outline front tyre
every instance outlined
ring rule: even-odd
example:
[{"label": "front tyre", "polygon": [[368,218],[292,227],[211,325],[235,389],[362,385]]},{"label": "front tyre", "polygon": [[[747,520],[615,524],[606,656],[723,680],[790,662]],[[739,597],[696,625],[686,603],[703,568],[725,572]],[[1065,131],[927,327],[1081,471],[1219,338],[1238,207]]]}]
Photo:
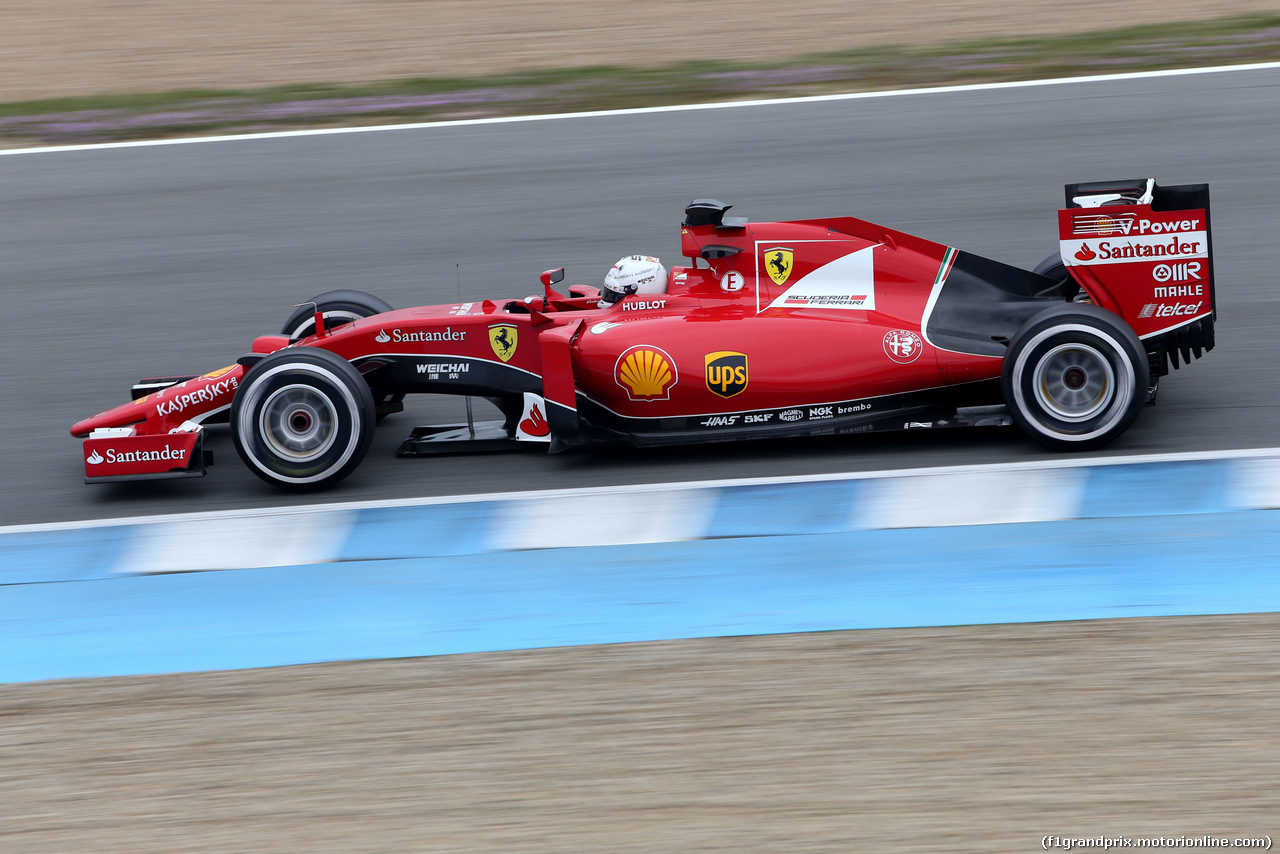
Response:
[{"label": "front tyre", "polygon": [[238,387],[229,415],[235,448],[246,465],[263,480],[290,491],[316,490],[332,485],[351,473],[361,461],[372,442],[375,416],[372,394],[362,377],[348,361],[326,350],[302,347],[283,349],[264,358],[251,368]]},{"label": "front tyre", "polygon": [[353,290],[336,290],[323,293],[295,309],[283,325],[281,333],[289,336],[292,342],[315,334],[314,314],[318,310],[322,315],[326,329],[330,330],[354,321],[394,310],[391,306],[383,300],[369,293]]},{"label": "front tyre", "polygon": [[1130,427],[1141,410],[1147,395],[1149,372],[1145,350],[1134,331],[1113,313],[1090,305],[1066,304],[1051,307],[1029,319],[1011,339],[1002,368],[1002,387],[1008,411],[1023,431],[1048,447],[1063,450],[1090,450],[1108,443]]}]

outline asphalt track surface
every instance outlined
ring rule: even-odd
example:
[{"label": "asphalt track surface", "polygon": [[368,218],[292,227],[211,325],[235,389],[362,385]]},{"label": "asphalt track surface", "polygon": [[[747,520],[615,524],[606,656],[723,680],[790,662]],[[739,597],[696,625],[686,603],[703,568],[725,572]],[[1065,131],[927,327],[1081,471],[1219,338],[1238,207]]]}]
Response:
[{"label": "asphalt track surface", "polygon": [[[6,319],[0,392],[0,525],[301,503],[261,482],[240,464],[224,427],[210,438],[218,462],[203,480],[86,487],[72,422],[128,399],[128,386],[142,376],[203,372],[231,363],[257,334],[276,332],[294,304],[326,290],[350,287],[374,292],[397,306],[535,293],[540,270],[565,265],[569,280],[595,284],[618,256],[643,251],[678,264],[678,222],[689,199],[716,196],[755,220],[851,214],[1028,268],[1056,249],[1055,214],[1066,182],[1154,175],[1161,183],[1211,183],[1219,310],[1218,350],[1164,381],[1158,403],[1103,456],[1274,446],[1280,396],[1275,245],[1280,226],[1275,175],[1280,142],[1280,69],[953,93],[168,146],[0,156],[0,286]],[[705,446],[662,450],[396,459],[393,450],[414,424],[458,419],[461,401],[426,397],[385,422],[362,468],[337,488],[305,500],[335,501],[1054,458],[1012,429]]]}]

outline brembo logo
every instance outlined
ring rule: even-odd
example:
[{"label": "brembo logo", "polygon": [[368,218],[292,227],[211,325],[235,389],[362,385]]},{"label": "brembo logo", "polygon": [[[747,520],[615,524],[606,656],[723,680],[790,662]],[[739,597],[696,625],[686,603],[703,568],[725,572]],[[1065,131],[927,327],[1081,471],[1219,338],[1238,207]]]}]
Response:
[{"label": "brembo logo", "polygon": [[119,452],[108,447],[105,458],[95,450],[90,456],[86,458],[86,462],[96,465],[104,463],[110,464],[161,461],[183,461],[186,456],[186,449],[175,449],[167,445],[162,450],[156,451],[141,451]]},{"label": "brembo logo", "polygon": [[399,329],[394,329],[389,336],[385,330],[380,330],[379,334],[373,339],[379,343],[397,342],[395,343],[418,342],[465,341],[467,333],[463,331],[455,332],[448,326],[443,332],[403,332]]}]

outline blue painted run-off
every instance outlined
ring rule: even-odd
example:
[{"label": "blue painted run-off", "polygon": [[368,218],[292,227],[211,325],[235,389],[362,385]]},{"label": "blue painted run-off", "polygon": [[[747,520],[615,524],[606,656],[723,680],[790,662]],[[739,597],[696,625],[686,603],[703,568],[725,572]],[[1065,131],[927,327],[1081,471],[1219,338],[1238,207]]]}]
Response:
[{"label": "blue painted run-off", "polygon": [[[1126,465],[993,469],[820,480],[542,493],[498,499],[388,506],[254,511],[82,527],[0,530],[0,682],[269,666],[346,659],[397,657],[697,637],[870,628],[1280,611],[1280,459],[1253,457]],[[613,521],[598,523],[605,491]]]}]

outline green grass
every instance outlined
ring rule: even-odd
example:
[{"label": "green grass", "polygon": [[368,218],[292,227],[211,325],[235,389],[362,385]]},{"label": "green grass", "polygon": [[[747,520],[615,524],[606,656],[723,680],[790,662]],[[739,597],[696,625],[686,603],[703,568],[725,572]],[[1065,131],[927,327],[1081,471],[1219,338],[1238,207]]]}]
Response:
[{"label": "green grass", "polygon": [[311,84],[244,90],[204,90],[66,98],[0,104],[0,145],[72,144],[153,138],[567,112],[907,88],[1270,61],[1280,61],[1280,19],[1279,15],[1236,17],[1206,22],[1153,25],[1059,37],[956,42],[932,47],[891,46],[799,56],[774,63],[685,62],[652,69],[599,66],[466,78],[416,78],[359,85]]}]

